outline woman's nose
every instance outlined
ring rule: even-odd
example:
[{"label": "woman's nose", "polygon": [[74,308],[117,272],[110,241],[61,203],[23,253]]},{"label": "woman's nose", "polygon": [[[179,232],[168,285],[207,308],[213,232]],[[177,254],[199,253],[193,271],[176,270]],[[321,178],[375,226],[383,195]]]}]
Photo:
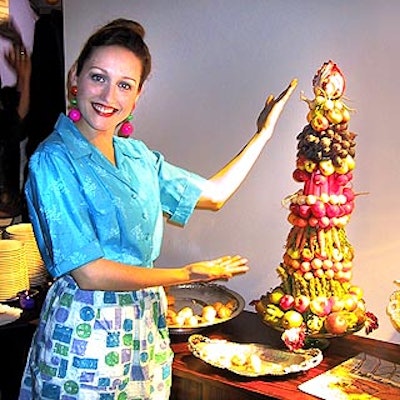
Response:
[{"label": "woman's nose", "polygon": [[112,103],[115,97],[115,88],[114,86],[110,84],[107,84],[103,86],[101,94],[102,99],[104,99],[108,103]]}]

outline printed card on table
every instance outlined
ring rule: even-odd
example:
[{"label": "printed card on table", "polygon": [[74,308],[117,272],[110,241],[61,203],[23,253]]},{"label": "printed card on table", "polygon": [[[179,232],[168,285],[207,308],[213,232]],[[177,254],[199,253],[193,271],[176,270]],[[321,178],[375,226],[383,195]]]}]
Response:
[{"label": "printed card on table", "polygon": [[304,392],[320,398],[324,400],[400,400],[400,364],[381,359],[364,353],[361,353],[354,357],[348,360],[328,371],[300,385],[299,389]]}]

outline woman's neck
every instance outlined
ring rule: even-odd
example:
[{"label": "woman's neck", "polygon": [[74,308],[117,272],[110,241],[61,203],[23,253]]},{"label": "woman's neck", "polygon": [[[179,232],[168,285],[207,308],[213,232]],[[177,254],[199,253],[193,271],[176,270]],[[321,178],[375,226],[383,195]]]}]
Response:
[{"label": "woman's neck", "polygon": [[95,135],[88,135],[83,133],[87,140],[101,152],[107,159],[111,164],[116,165],[113,139],[114,135],[103,133],[98,133]]},{"label": "woman's neck", "polygon": [[86,139],[98,149],[113,165],[117,165],[116,164],[114,149],[113,142],[114,132],[105,132],[96,131],[85,129],[85,125],[83,127],[79,120],[76,124],[78,128]]},{"label": "woman's neck", "polygon": [[113,138],[111,137],[101,135],[97,135],[97,136],[89,140],[113,165],[116,165],[115,154],[113,142]]}]

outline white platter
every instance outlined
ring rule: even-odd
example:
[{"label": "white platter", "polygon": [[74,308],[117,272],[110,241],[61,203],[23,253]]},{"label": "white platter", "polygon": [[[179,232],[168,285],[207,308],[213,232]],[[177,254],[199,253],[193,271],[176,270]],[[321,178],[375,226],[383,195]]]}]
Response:
[{"label": "white platter", "polygon": [[217,339],[213,339],[197,334],[190,336],[188,340],[190,350],[194,356],[215,367],[226,369],[236,374],[249,377],[254,377],[268,375],[278,376],[306,371],[319,365],[323,358],[322,350],[315,348],[311,348],[307,350],[300,350],[293,352],[275,349],[265,345],[253,343],[247,344],[233,342]]}]

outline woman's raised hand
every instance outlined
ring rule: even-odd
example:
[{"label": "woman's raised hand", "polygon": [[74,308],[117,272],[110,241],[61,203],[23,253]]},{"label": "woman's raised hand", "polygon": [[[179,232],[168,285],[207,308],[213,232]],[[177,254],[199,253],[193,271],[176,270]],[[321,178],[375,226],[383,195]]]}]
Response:
[{"label": "woman's raised hand", "polygon": [[272,94],[267,98],[264,109],[261,112],[257,120],[257,132],[261,133],[264,131],[269,131],[268,134],[272,135],[273,130],[276,123],[286,103],[294,91],[298,83],[297,79],[293,79],[288,86],[276,99]]},{"label": "woman's raised hand", "polygon": [[190,282],[204,281],[208,281],[233,278],[233,276],[247,272],[249,268],[247,264],[248,260],[238,255],[233,256],[224,256],[213,260],[197,262],[192,264],[190,264],[185,267],[189,275]]}]

